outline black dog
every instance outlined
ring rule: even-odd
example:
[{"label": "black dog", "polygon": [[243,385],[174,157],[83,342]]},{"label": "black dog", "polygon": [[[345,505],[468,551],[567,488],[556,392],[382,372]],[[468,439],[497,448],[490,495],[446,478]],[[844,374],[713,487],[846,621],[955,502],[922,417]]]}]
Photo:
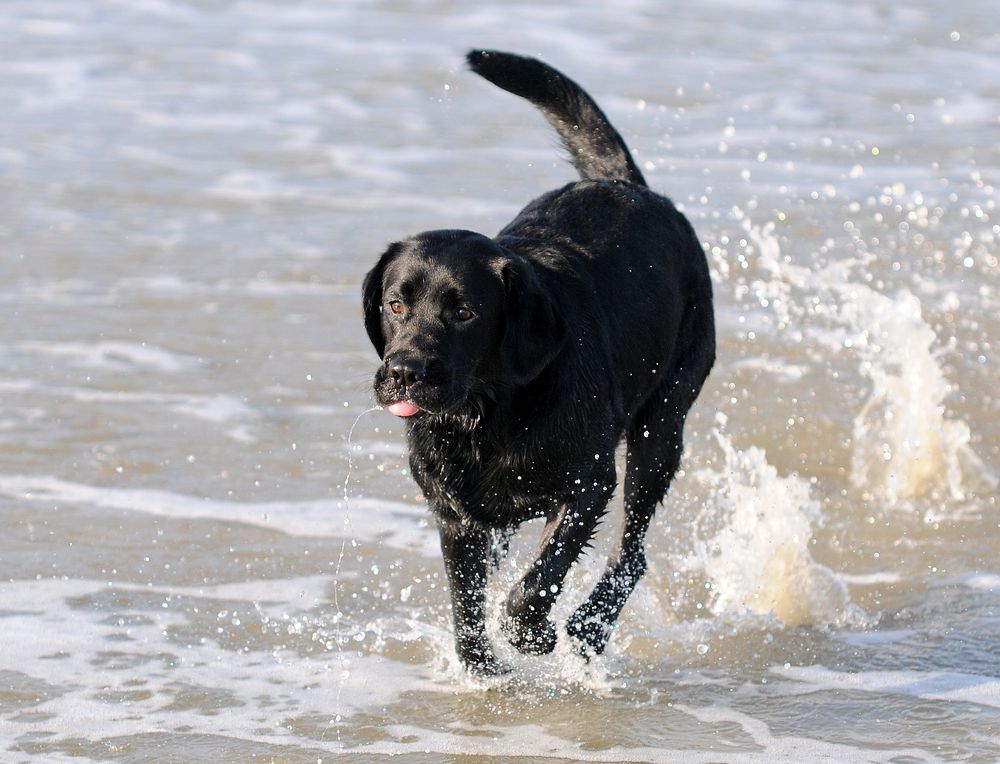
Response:
[{"label": "black dog", "polygon": [[650,191],[622,139],[590,97],[575,82],[538,60],[495,51],[472,51],[466,57],[472,70],[496,85],[535,104],[559,134],[582,179],[532,201],[495,239],[465,230],[428,231],[390,246],[364,280],[363,299],[366,331],[383,361],[374,378],[377,400],[406,421],[412,472],[436,516],[453,606],[458,656],[471,671],[493,675],[508,670],[496,657],[486,637],[484,604],[488,565],[503,534],[529,518],[548,519],[537,559],[507,599],[503,632],[521,653],[544,654],[554,649],[557,634],[548,616],[570,567],[591,540],[616,484],[615,448],[624,437],[627,444],[624,532],[596,588],[568,621],[568,630],[585,656],[604,650],[611,628],[646,567],[643,540],[655,507],[664,497],[680,461],[684,420],[713,364],[715,355],[712,291],[706,258],[690,224],[668,199]]}]

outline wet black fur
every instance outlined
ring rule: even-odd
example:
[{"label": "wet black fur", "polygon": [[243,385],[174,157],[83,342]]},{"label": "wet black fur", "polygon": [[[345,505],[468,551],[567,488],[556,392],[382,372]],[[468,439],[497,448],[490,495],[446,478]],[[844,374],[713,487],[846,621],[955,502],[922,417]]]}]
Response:
[{"label": "wet black fur", "polygon": [[[595,589],[566,625],[584,655],[603,651],[613,624],[646,566],[643,538],[656,505],[663,499],[681,458],[683,421],[715,359],[711,285],[705,256],[690,224],[668,199],[650,191],[621,138],[584,90],[540,61],[494,51],[473,51],[467,56],[471,69],[500,87],[532,101],[558,131],[582,179],[535,199],[493,239],[466,230],[429,231],[390,246],[364,280],[365,329],[383,361],[375,377],[376,397],[384,406],[405,398],[423,410],[407,420],[411,469],[437,518],[453,605],[458,655],[475,673],[494,674],[505,670],[485,636],[484,592],[488,563],[500,533],[536,516],[548,518],[538,558],[508,597],[503,628],[508,640],[524,653],[551,652],[557,638],[548,613],[570,567],[590,541],[617,482],[614,454],[619,441],[628,443],[624,533]],[[460,308],[470,308],[476,317],[464,321]]]}]

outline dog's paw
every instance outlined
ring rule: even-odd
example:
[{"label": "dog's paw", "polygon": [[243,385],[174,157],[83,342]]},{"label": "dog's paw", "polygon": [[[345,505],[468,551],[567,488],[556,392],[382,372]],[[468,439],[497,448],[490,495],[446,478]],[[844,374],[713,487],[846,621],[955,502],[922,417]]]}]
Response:
[{"label": "dog's paw", "polygon": [[462,663],[471,674],[482,677],[490,677],[503,675],[509,673],[513,670],[511,665],[499,659],[494,652],[488,641],[484,638],[480,638],[457,645],[458,655]]},{"label": "dog's paw", "polygon": [[542,655],[551,653],[555,648],[557,636],[554,624],[547,617],[539,622],[530,623],[518,618],[511,616],[502,622],[502,630],[510,643],[521,653],[531,655]]},{"label": "dog's paw", "polygon": [[567,624],[567,632],[576,645],[579,653],[588,660],[592,657],[602,654],[611,636],[612,627],[597,618],[588,616],[579,610],[570,618]]},{"label": "dog's paw", "polygon": [[480,657],[473,661],[463,661],[466,668],[471,674],[480,677],[491,677],[502,676],[511,673],[514,668],[508,663],[501,660],[494,654]]}]

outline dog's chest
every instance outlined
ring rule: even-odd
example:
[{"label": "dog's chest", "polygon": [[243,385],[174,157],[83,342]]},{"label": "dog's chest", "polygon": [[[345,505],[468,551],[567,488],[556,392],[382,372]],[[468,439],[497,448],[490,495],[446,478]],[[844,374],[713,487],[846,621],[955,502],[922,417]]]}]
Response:
[{"label": "dog's chest", "polygon": [[413,475],[435,512],[495,527],[508,527],[531,518],[550,514],[565,498],[573,481],[571,471],[544,458],[547,449],[536,447],[530,450],[507,443],[498,443],[486,433],[443,428],[433,429],[415,429],[410,432],[410,462]]}]

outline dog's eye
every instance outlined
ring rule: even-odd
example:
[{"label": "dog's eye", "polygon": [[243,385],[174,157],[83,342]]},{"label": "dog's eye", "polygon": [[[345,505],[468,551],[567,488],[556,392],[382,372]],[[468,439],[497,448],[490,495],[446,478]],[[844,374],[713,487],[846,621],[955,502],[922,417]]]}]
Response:
[{"label": "dog's eye", "polygon": [[389,302],[389,307],[392,312],[397,315],[402,315],[405,311],[405,306],[400,300],[394,300]]},{"label": "dog's eye", "polygon": [[475,313],[470,309],[466,307],[459,307],[455,312],[455,316],[458,320],[463,322],[468,321],[475,317]]}]

